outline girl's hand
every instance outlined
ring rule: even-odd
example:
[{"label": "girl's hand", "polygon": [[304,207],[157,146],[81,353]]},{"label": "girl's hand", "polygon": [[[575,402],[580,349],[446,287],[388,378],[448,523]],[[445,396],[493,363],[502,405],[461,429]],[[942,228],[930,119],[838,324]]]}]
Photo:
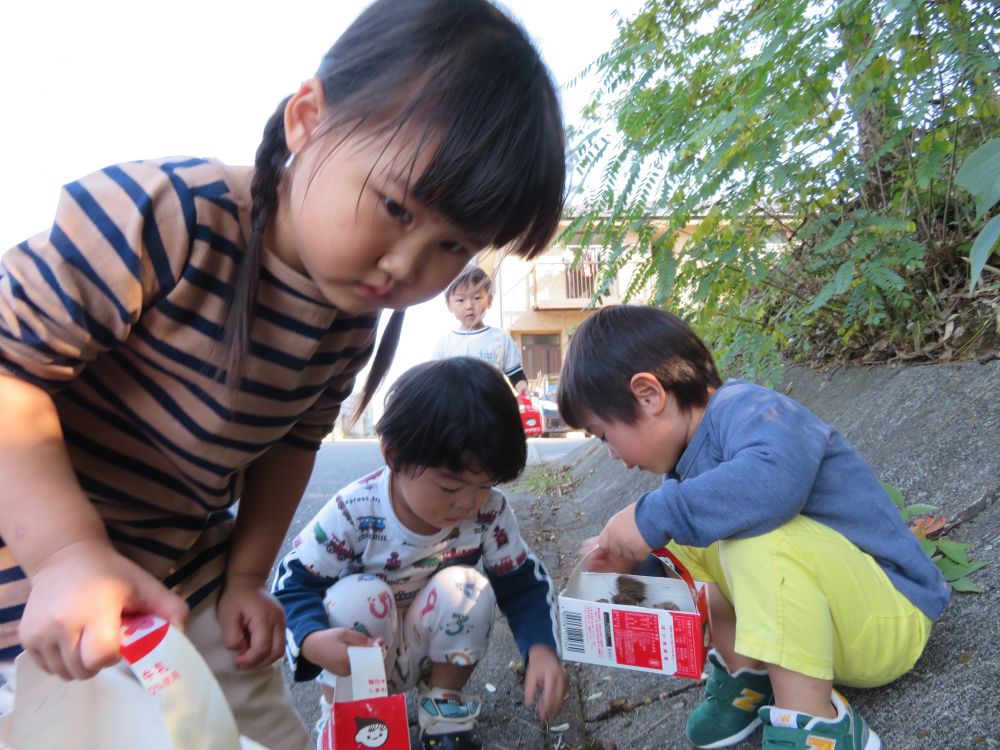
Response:
[{"label": "girl's hand", "polygon": [[600,572],[626,574],[634,572],[636,564],[632,561],[614,557],[598,546],[599,537],[594,536],[585,540],[581,546],[578,554],[581,558],[586,557],[584,569],[591,572]]},{"label": "girl's hand", "polygon": [[308,661],[339,676],[346,676],[350,674],[350,664],[347,650],[348,646],[372,646],[380,644],[362,633],[349,628],[337,627],[311,632],[302,642],[301,653]]},{"label": "girl's hand", "polygon": [[223,645],[235,652],[234,663],[239,669],[251,669],[269,665],[282,656],[285,645],[285,619],[283,610],[277,600],[265,590],[263,581],[255,577],[247,577],[229,574],[227,578],[217,609]]},{"label": "girl's hand", "polygon": [[634,562],[642,561],[650,553],[651,549],[638,529],[635,519],[635,511],[636,505],[633,503],[617,513],[609,520],[597,539],[598,546],[611,557]]},{"label": "girl's hand", "polygon": [[543,721],[550,721],[561,709],[568,693],[568,677],[557,655],[549,646],[539,644],[531,647],[529,651],[524,683],[524,702],[527,707],[534,705],[537,691],[541,693],[537,708],[539,718]]},{"label": "girl's hand", "polygon": [[39,565],[31,579],[32,587],[19,628],[21,642],[43,670],[67,679],[86,679],[92,677],[101,669],[119,662],[121,613],[147,613],[159,616],[182,628],[188,613],[187,603],[167,589],[153,576],[136,564],[121,555],[104,539],[88,538],[62,547]]}]

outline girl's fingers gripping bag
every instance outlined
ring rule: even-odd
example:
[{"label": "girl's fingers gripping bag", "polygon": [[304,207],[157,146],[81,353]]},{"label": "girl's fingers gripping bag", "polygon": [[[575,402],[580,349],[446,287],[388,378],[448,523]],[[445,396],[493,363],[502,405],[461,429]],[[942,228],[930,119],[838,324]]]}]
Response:
[{"label": "girl's fingers gripping bag", "polygon": [[68,682],[42,671],[26,652],[17,658],[15,706],[12,712],[0,719],[0,750],[178,750],[267,750],[260,745],[238,734],[236,723],[218,684],[199,653],[178,628],[155,616],[143,616],[122,619],[122,663],[103,670],[90,680]]},{"label": "girl's fingers gripping bag", "polygon": [[411,750],[405,698],[402,694],[389,695],[384,667],[382,650],[377,647],[348,647],[351,670],[351,680],[340,678],[331,709],[331,715],[325,725],[321,739],[322,750]]}]

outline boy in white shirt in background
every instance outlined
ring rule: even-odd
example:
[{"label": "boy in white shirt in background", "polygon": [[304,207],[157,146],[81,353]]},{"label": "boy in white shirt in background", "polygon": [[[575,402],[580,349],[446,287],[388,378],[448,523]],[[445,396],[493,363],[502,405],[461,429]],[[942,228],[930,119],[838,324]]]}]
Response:
[{"label": "boy in white shirt in background", "polygon": [[469,356],[487,362],[501,371],[519,396],[527,393],[528,385],[517,345],[509,334],[501,328],[484,325],[483,318],[493,301],[492,280],[480,267],[470,266],[459,275],[447,289],[445,297],[448,308],[455,316],[459,323],[459,328],[448,333],[439,340],[434,351],[433,360],[459,356]]}]

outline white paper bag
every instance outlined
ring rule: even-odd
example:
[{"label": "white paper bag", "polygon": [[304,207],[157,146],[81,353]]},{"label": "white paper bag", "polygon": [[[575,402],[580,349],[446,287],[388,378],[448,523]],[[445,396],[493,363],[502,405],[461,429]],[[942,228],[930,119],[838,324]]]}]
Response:
[{"label": "white paper bag", "polygon": [[16,686],[14,710],[0,719],[0,750],[267,750],[251,740],[239,736],[235,721],[219,686],[199,653],[181,632],[160,618],[146,616],[122,620],[122,663],[106,669],[90,680],[66,682],[41,670],[27,653],[17,658]]}]

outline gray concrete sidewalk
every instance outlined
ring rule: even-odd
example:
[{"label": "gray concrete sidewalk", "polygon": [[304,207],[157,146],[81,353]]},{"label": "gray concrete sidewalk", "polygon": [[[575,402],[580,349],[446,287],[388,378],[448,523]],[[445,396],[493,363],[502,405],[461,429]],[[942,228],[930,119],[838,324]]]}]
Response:
[{"label": "gray concrete sidewalk", "polygon": [[[933,750],[1000,748],[997,703],[1000,670],[996,647],[1000,641],[1000,444],[1000,362],[899,368],[846,368],[827,374],[792,367],[782,387],[852,439],[882,478],[900,489],[909,501],[936,504],[948,518],[962,521],[950,537],[971,544],[970,557],[992,562],[972,578],[985,591],[980,594],[955,594],[943,618],[937,623],[926,652],[912,673],[881,689],[843,691],[881,737],[886,748]],[[489,653],[476,671],[467,689],[484,697],[482,734],[489,749],[607,750],[688,748],[683,729],[687,715],[701,699],[703,688],[698,681],[649,675],[627,670],[567,664],[571,682],[570,697],[553,727],[565,726],[564,731],[547,730],[523,704],[522,688],[510,663],[519,659],[505,622],[497,622]],[[514,503],[525,537],[543,559],[561,589],[572,567],[581,541],[597,532],[610,515],[659,483],[658,477],[629,471],[610,460],[598,441],[589,441],[562,462],[573,467],[574,487],[562,497],[533,497],[516,486],[505,489]],[[315,717],[315,702],[309,687],[296,686],[305,715]],[[736,747],[740,750],[761,747],[759,734]]]}]

